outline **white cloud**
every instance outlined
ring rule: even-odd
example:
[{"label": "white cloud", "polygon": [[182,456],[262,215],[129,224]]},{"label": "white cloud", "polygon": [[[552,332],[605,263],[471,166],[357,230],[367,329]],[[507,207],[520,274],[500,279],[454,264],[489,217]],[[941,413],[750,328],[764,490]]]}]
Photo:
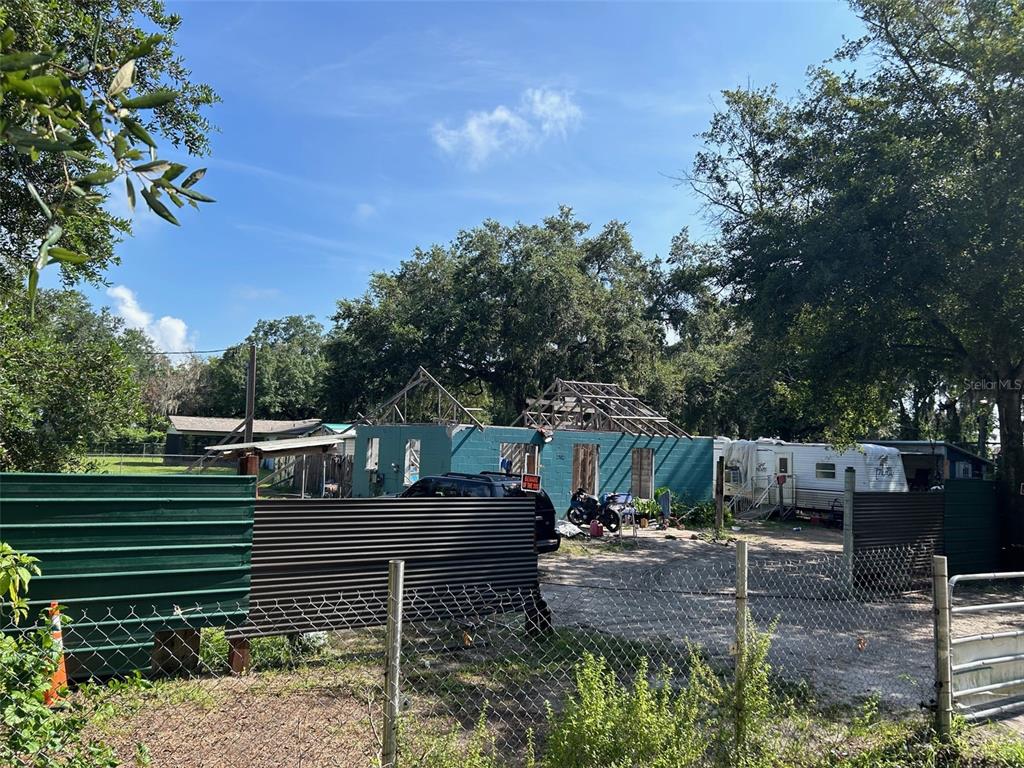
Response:
[{"label": "white cloud", "polygon": [[373,204],[362,202],[355,207],[355,217],[361,221],[365,221],[372,217],[377,213],[377,209]]},{"label": "white cloud", "polygon": [[453,128],[442,122],[436,123],[433,128],[433,140],[447,154],[462,158],[471,168],[479,168],[492,156],[498,154],[513,154],[535,146],[552,137],[563,137],[582,120],[583,112],[568,92],[543,89],[529,89],[523,93],[519,105],[514,109],[501,104],[489,112],[483,111],[470,113],[462,125]]},{"label": "white cloud", "polygon": [[151,339],[159,351],[185,351],[194,349],[194,343],[191,337],[186,323],[182,319],[170,316],[164,316],[157,319],[152,314],[141,307],[134,292],[125,286],[117,285],[107,289],[107,295],[115,301],[114,312],[123,319],[129,328],[141,330]]},{"label": "white cloud", "polygon": [[570,129],[574,127],[582,118],[583,114],[578,105],[573,102],[570,93],[541,89],[528,89],[523,96],[523,102],[527,110],[539,123],[541,132],[546,135],[552,135],[556,134],[564,138]]}]

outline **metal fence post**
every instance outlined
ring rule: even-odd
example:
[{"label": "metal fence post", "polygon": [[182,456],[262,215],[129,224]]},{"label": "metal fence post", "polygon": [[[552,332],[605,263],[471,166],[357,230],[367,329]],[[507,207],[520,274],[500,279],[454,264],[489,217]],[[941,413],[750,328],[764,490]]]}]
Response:
[{"label": "metal fence post", "polygon": [[855,468],[849,467],[845,469],[844,479],[843,514],[843,550],[847,576],[851,585],[854,581],[854,494],[856,485]]},{"label": "metal fence post", "polygon": [[738,663],[742,662],[746,654],[748,624],[747,619],[748,612],[747,599],[748,577],[748,552],[747,541],[736,541],[736,598],[735,633],[736,651]]},{"label": "metal fence post", "polygon": [[389,560],[386,642],[384,722],[382,741],[382,768],[395,768],[397,764],[397,732],[400,709],[400,672],[402,619],[404,584],[404,561],[400,560]]},{"label": "metal fence post", "polygon": [[735,627],[734,706],[734,727],[732,763],[738,765],[743,762],[742,758],[746,753],[746,726],[748,714],[746,704],[746,682],[750,673],[747,653],[748,637],[747,604],[748,558],[747,543],[743,541],[736,541]]},{"label": "metal fence post", "polygon": [[715,538],[716,540],[723,535],[724,521],[724,456],[719,456],[716,463],[715,476],[714,496],[715,504]]},{"label": "metal fence post", "polygon": [[951,635],[950,598],[947,560],[945,556],[932,556],[933,578],[935,665],[936,713],[936,730],[940,737],[946,739],[950,736],[953,706],[951,654]]}]

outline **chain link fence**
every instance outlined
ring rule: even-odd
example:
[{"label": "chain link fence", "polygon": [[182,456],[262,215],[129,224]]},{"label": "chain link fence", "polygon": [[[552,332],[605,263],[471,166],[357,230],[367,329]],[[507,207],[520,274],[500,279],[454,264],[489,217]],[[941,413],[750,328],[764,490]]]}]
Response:
[{"label": "chain link fence", "polygon": [[[538,590],[458,586],[405,590],[396,710],[398,754],[402,765],[432,766],[440,737],[462,743],[483,733],[498,765],[522,766],[543,755],[552,727],[579,691],[581,670],[590,656],[603,659],[607,670],[627,686],[643,678],[654,686],[682,687],[693,674],[695,660],[726,680],[736,662],[737,629],[747,611],[753,627],[770,635],[771,685],[813,708],[854,707],[872,699],[889,712],[910,713],[934,697],[931,582],[918,551],[886,550],[851,562],[832,554],[787,561],[751,549],[744,581],[735,547],[707,545],[702,556],[668,562],[645,551],[624,569],[603,567],[619,544],[592,544],[582,557],[548,559]],[[378,595],[366,600],[321,598],[284,606],[273,601],[178,608],[170,615],[137,609],[116,615],[103,608],[72,609],[64,616],[65,659],[74,684],[68,697],[88,706],[87,736],[110,745],[123,765],[256,767],[263,766],[379,765],[384,744],[388,634],[383,626],[366,626],[366,616],[387,615],[386,599]],[[282,636],[281,616],[293,617]],[[274,636],[263,635],[263,626],[275,626]]]}]

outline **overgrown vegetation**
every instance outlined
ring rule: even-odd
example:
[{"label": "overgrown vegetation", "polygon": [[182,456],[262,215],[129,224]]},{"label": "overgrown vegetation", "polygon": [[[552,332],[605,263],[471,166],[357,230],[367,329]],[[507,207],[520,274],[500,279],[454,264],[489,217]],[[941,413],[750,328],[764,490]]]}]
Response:
[{"label": "overgrown vegetation", "polygon": [[[729,672],[714,668],[697,648],[692,647],[678,665],[653,668],[641,645],[605,655],[579,654],[579,637],[548,668],[525,670],[525,674],[544,678],[573,663],[576,683],[564,701],[549,702],[546,722],[537,722],[539,736],[530,729],[525,751],[503,749],[489,720],[490,705],[484,704],[475,726],[468,732],[455,728],[437,735],[437,724],[408,718],[402,722],[400,737],[403,763],[425,768],[503,768],[520,765],[529,768],[896,768],[1009,768],[1024,765],[1024,744],[1020,740],[970,727],[959,721],[949,742],[938,740],[925,717],[892,718],[880,712],[874,697],[856,709],[818,710],[810,690],[792,688],[774,677],[768,659],[771,633],[750,630],[747,646]],[[488,672],[500,675],[508,670],[491,665]]]},{"label": "overgrown vegetation", "polygon": [[35,558],[18,553],[0,541],[0,765],[28,768],[112,768],[119,764],[110,747],[84,734],[92,711],[86,698],[66,696],[67,690],[57,691],[63,698],[49,706],[45,700],[60,659],[60,651],[53,638],[46,617],[42,615],[36,623],[22,626],[28,615],[27,594],[32,576],[39,573]]}]

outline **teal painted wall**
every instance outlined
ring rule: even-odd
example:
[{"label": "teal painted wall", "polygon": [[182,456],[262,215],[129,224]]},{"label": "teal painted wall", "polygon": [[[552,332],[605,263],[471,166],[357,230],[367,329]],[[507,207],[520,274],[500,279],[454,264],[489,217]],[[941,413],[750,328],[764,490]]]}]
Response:
[{"label": "teal painted wall", "polygon": [[712,499],[713,440],[707,437],[685,438],[633,436],[620,433],[556,431],[551,443],[545,445],[538,432],[531,428],[487,426],[483,431],[466,425],[450,428],[434,425],[389,425],[374,427],[358,427],[352,494],[358,498],[370,495],[368,475],[364,468],[367,439],[380,436],[380,470],[385,476],[384,493],[399,493],[403,488],[402,473],[391,470],[392,462],[403,468],[406,441],[413,436],[421,438],[421,475],[454,471],[472,473],[488,470],[498,471],[500,443],[526,443],[541,446],[540,460],[543,485],[560,513],[567,509],[572,491],[572,467],[573,445],[577,443],[599,445],[599,492],[631,491],[632,449],[651,448],[655,453],[655,487],[668,486],[676,495],[695,502]]},{"label": "teal painted wall", "polygon": [[500,443],[528,443],[541,446],[540,458],[542,482],[559,512],[567,510],[572,492],[572,460],[574,443],[597,444],[599,453],[598,479],[601,492],[630,491],[632,484],[632,449],[637,448],[652,448],[655,453],[655,487],[667,486],[677,495],[693,501],[711,500],[713,491],[712,483],[713,439],[704,437],[688,438],[647,437],[605,432],[555,431],[551,444],[544,444],[536,430],[528,428],[488,427],[483,431],[459,426],[452,436],[451,471],[471,472],[499,469]]},{"label": "teal painted wall", "polygon": [[369,438],[380,437],[379,458],[379,471],[385,479],[381,493],[391,494],[400,493],[405,487],[403,482],[406,444],[408,440],[418,438],[421,442],[421,458],[420,475],[435,475],[451,471],[451,440],[446,425],[398,425],[364,426],[360,425],[357,430],[355,453],[353,469],[353,497],[367,497],[371,495],[370,475],[366,470],[366,451]]}]

